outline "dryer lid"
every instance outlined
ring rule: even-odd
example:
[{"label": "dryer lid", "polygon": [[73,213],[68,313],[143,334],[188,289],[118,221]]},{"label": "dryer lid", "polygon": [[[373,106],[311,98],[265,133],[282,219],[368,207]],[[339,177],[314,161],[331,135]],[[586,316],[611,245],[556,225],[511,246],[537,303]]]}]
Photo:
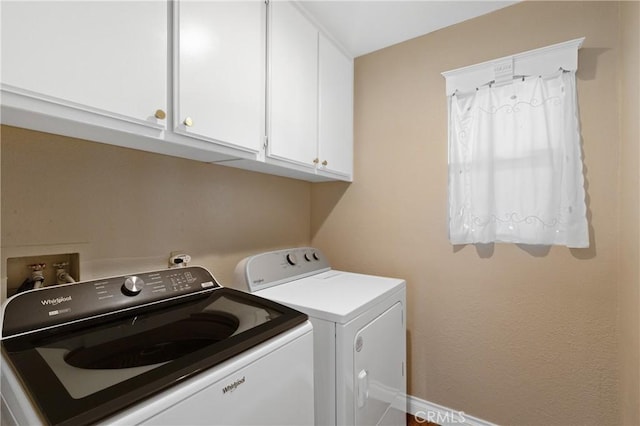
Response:
[{"label": "dryer lid", "polygon": [[402,279],[382,277],[332,270],[265,289],[254,293],[263,297],[274,300],[300,310],[313,317],[342,324],[345,324],[396,292],[405,290],[406,284]]}]

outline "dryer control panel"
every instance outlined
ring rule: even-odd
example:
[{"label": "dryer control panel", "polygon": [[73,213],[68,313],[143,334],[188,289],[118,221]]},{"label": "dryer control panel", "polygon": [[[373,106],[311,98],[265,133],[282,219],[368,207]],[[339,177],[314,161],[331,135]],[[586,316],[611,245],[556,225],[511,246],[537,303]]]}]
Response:
[{"label": "dryer control panel", "polygon": [[70,284],[46,287],[21,293],[9,299],[4,308],[2,330],[2,338],[28,331],[32,331],[68,322],[116,312],[144,305],[157,303],[195,293],[207,292],[220,286],[210,272],[201,267],[185,267],[120,276]]},{"label": "dryer control panel", "polygon": [[235,287],[245,291],[253,292],[330,270],[331,268],[329,262],[320,250],[308,247],[288,249],[263,253],[243,259],[237,266],[235,272]]}]

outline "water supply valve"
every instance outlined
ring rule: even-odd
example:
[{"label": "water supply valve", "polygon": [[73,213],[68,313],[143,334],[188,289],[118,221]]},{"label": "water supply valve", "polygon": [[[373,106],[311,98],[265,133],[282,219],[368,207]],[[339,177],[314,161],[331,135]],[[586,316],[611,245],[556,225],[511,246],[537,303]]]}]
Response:
[{"label": "water supply valve", "polygon": [[57,282],[58,286],[60,284],[75,283],[76,281],[66,270],[69,264],[68,262],[63,262],[59,263],[52,264],[57,269],[56,274]]},{"label": "water supply valve", "polygon": [[32,272],[32,282],[34,283],[33,288],[40,288],[44,286],[44,270],[46,267],[46,263],[39,263],[30,265],[29,266]]}]

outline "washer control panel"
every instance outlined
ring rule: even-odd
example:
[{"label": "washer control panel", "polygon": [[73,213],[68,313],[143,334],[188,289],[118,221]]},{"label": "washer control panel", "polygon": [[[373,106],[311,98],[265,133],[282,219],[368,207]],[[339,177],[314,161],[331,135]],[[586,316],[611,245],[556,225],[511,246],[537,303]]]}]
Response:
[{"label": "washer control panel", "polygon": [[193,293],[204,292],[221,287],[209,271],[201,267],[184,267],[108,278],[63,285],[46,287],[18,294],[6,302],[2,332],[3,337],[56,325],[75,320],[159,302],[187,295]]},{"label": "washer control panel", "polygon": [[263,253],[243,259],[236,268],[235,277],[235,286],[242,290],[252,292],[330,270],[330,264],[320,250],[308,247],[296,248]]}]

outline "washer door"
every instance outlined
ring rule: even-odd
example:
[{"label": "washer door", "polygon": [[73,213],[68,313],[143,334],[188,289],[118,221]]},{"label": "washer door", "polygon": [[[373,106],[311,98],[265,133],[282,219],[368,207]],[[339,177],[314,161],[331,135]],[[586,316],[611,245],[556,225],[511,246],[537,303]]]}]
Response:
[{"label": "washer door", "polygon": [[355,395],[355,425],[393,425],[404,424],[405,420],[404,376],[405,342],[405,331],[402,304],[398,302],[365,326],[356,334],[354,342],[354,351],[355,381],[354,385]]},{"label": "washer door", "polygon": [[224,312],[204,312],[193,314],[186,318],[112,341],[108,341],[90,346],[82,346],[73,349],[64,356],[64,361],[71,366],[83,369],[100,369],[113,370],[127,368],[143,367],[172,361],[179,358],[228,338],[238,329],[239,321],[235,316]]}]

